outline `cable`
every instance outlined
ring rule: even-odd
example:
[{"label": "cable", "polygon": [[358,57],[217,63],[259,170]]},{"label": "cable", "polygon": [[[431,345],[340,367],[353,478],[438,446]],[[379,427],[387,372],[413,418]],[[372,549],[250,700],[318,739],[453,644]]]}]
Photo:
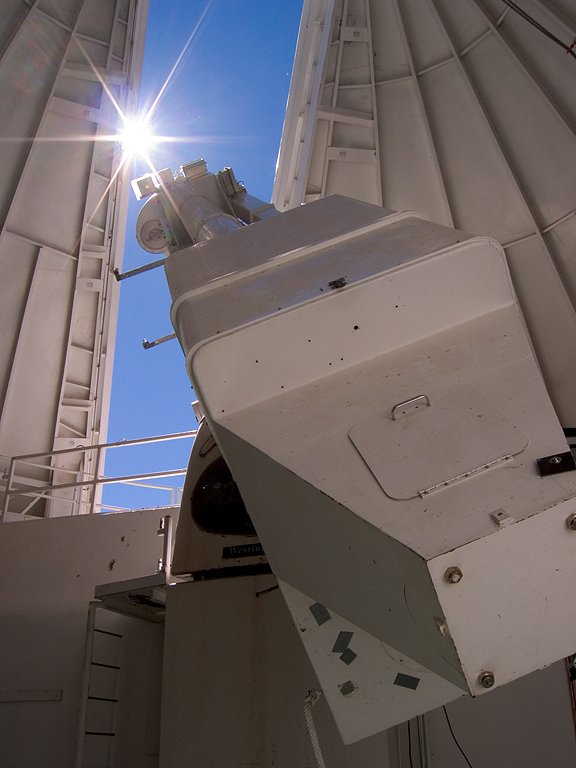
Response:
[{"label": "cable", "polygon": [[414,768],[413,764],[412,753],[412,748],[411,729],[410,720],[407,721],[408,737],[408,752],[410,768]]},{"label": "cable", "polygon": [[502,0],[502,2],[517,13],[537,29],[563,49],[567,53],[576,59],[576,53],[574,49],[576,45],[576,38],[570,46],[566,45],[563,41],[551,32],[546,27],[541,24],[512,0]]},{"label": "cable", "polygon": [[446,719],[450,733],[454,741],[460,752],[466,761],[467,765],[472,768],[472,765],[466,754],[462,748],[459,742],[454,733],[447,711],[446,706],[443,706],[443,708]]},{"label": "cable", "polygon": [[304,713],[308,732],[312,745],[318,768],[326,768],[326,764],[322,752],[317,732],[312,714],[312,706],[318,701],[322,694],[322,692],[316,689],[310,689],[307,694],[304,701]]}]

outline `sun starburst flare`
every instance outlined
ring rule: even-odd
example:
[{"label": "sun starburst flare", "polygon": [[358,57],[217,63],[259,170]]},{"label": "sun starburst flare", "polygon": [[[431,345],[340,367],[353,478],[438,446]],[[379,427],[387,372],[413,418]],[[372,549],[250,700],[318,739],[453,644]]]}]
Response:
[{"label": "sun starburst flare", "polygon": [[132,119],[124,118],[124,125],[119,134],[119,139],[121,143],[123,154],[130,158],[136,156],[147,156],[156,142],[156,138],[149,124],[146,120]]},{"label": "sun starburst flare", "polygon": [[151,158],[151,153],[157,145],[169,143],[208,143],[221,140],[225,137],[201,136],[176,136],[154,135],[153,118],[161,101],[180,67],[185,56],[206,20],[215,0],[208,0],[198,20],[183,46],[164,82],[146,112],[139,115],[128,115],[124,112],[107,81],[104,71],[95,65],[81,40],[76,38],[75,42],[113,107],[118,119],[117,133],[106,133],[102,132],[62,136],[0,137],[0,144],[9,143],[28,143],[33,144],[71,142],[113,142],[120,146],[121,152],[114,172],[86,220],[76,243],[74,250],[80,245],[85,229],[93,220],[119,175],[132,161],[142,160],[153,174],[157,176],[158,170]]}]

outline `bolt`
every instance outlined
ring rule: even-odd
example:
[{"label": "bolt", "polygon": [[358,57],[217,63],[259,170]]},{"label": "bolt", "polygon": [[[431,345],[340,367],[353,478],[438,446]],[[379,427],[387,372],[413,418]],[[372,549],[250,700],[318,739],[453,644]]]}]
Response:
[{"label": "bolt", "polygon": [[569,529],[573,531],[576,531],[576,513],[572,513],[566,520],[566,524]]},{"label": "bolt", "polygon": [[562,463],[562,457],[558,456],[554,456],[550,458],[549,459],[549,463],[552,464],[557,465],[561,463]]},{"label": "bolt", "polygon": [[445,572],[444,577],[446,581],[452,584],[456,584],[460,582],[463,577],[462,571],[457,567],[449,567]]},{"label": "bolt", "polygon": [[483,688],[488,689],[492,688],[495,683],[495,677],[492,671],[484,671],[478,676],[478,681]]}]

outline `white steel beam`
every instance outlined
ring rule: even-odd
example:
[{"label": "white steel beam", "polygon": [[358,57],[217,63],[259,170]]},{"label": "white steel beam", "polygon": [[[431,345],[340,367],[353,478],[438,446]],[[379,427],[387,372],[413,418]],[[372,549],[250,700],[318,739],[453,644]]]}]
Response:
[{"label": "white steel beam", "polygon": [[314,127],[314,114],[318,104],[323,72],[330,36],[335,0],[306,0],[304,4],[292,81],[299,86],[291,89],[288,101],[286,122],[279,154],[277,174],[273,197],[273,202],[280,211],[303,202],[312,146]]},{"label": "white steel beam", "polygon": [[370,89],[372,108],[372,112],[374,120],[375,171],[376,182],[377,188],[376,201],[382,206],[383,196],[379,139],[376,90],[374,62],[374,52],[370,0],[364,0],[365,6],[366,21],[368,36],[367,42],[368,46],[368,55],[370,75]]},{"label": "white steel beam", "polygon": [[[5,174],[6,193],[0,193],[0,287],[13,329],[0,343],[0,359],[8,364],[0,384],[0,454],[6,457],[34,450],[44,451],[65,445],[98,443],[105,436],[119,288],[112,274],[119,267],[124,238],[128,185],[114,175],[120,158],[95,140],[120,120],[101,86],[105,81],[124,110],[128,110],[138,86],[148,2],[109,0],[78,0],[63,22],[35,1],[5,47],[0,62],[0,79],[5,90],[19,81],[10,74],[26,52],[17,47],[30,36],[30,22],[39,23],[47,36],[52,29],[60,44],[53,66],[54,76],[30,84],[31,95],[21,101],[24,117],[19,116],[19,103],[15,101],[14,119],[4,130],[17,149]],[[91,62],[77,63],[84,44],[105,54],[94,68]],[[57,480],[58,470],[31,469],[31,479]],[[109,21],[110,39],[102,39],[99,21],[106,16]],[[43,514],[68,514],[61,505],[49,504]],[[21,277],[23,263],[31,273],[27,286]],[[60,277],[49,292],[44,281],[55,277]],[[24,425],[35,414],[34,430]],[[30,258],[36,247],[35,265]],[[25,245],[20,254],[16,243]],[[81,473],[83,462],[74,466]],[[13,320],[20,316],[20,328]]]}]

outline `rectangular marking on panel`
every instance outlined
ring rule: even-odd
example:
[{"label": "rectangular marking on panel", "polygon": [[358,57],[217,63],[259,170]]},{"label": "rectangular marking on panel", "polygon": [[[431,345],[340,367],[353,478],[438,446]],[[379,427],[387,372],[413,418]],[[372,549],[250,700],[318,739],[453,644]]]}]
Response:
[{"label": "rectangular marking on panel", "polygon": [[394,685],[407,688],[411,690],[416,690],[419,684],[420,679],[403,673],[398,673],[394,681]]},{"label": "rectangular marking on panel", "polygon": [[348,647],[340,656],[340,660],[344,662],[345,664],[349,665],[357,658],[357,654]]},{"label": "rectangular marking on panel", "polygon": [[323,605],[317,602],[308,607],[317,623],[320,626],[325,623],[331,619],[331,615],[327,608]]},{"label": "rectangular marking on panel", "polygon": [[354,633],[347,631],[340,631],[335,643],[332,649],[332,652],[342,654],[348,649],[349,645]]},{"label": "rectangular marking on panel", "polygon": [[262,545],[259,543],[251,543],[253,544],[238,545],[223,547],[222,552],[222,559],[231,559],[265,555]]},{"label": "rectangular marking on panel", "polygon": [[338,686],[342,695],[347,696],[353,693],[357,689],[357,685],[351,681],[346,681],[346,682]]}]

